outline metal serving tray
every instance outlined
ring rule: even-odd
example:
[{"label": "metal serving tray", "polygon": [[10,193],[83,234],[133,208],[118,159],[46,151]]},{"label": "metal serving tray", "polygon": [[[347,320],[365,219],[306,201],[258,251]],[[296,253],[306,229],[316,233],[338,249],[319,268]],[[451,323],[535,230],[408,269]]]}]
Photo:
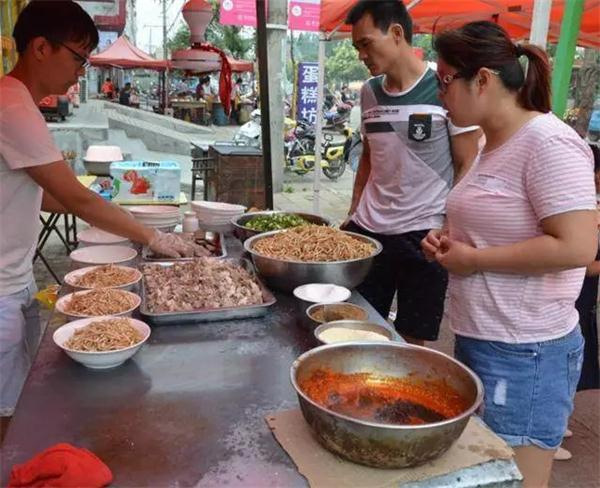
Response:
[{"label": "metal serving tray", "polygon": [[[142,250],[142,259],[147,262],[163,262],[170,261],[178,262],[193,261],[194,259],[198,259],[198,257],[166,258],[162,257],[161,258],[153,257],[150,250],[146,245]],[[218,237],[218,241],[217,252],[212,256],[206,256],[212,258],[224,258],[227,256],[227,252],[224,235],[221,233],[217,233]]]},{"label": "metal serving tray", "polygon": [[[246,269],[257,281],[262,292],[263,299],[263,303],[259,305],[195,310],[196,311],[170,312],[153,313],[148,310],[148,306],[145,285],[145,277],[142,278],[141,292],[142,302],[139,310],[142,316],[152,325],[178,325],[203,322],[229,320],[234,319],[262,317],[268,312],[268,308],[276,302],[276,299],[270,290],[258,278],[250,261],[242,258],[238,259],[228,258],[227,261],[233,264],[240,265]],[[164,260],[151,263],[146,263],[151,265],[172,266],[176,262]]]}]

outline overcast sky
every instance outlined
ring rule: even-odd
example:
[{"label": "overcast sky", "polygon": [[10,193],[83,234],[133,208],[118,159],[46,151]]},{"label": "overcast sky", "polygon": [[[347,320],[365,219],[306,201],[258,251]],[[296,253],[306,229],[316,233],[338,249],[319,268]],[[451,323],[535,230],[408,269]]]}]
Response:
[{"label": "overcast sky", "polygon": [[[137,28],[137,45],[143,50],[148,52],[155,49],[162,44],[162,0],[136,0]],[[171,35],[178,30],[178,25],[184,22],[180,12],[186,0],[166,0],[168,8],[167,11],[167,27],[174,25],[168,35]],[[150,39],[153,46],[151,50]]]}]

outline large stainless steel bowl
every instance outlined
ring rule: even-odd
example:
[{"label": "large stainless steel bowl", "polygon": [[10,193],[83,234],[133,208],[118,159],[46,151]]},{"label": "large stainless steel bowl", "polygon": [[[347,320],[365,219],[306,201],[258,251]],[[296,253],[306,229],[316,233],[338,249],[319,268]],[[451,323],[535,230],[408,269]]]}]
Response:
[{"label": "large stainless steel bowl", "polygon": [[351,289],[362,283],[366,277],[372,265],[374,258],[382,251],[382,245],[375,239],[355,233],[344,231],[345,233],[365,242],[371,243],[375,248],[371,256],[352,260],[324,262],[308,261],[293,261],[264,256],[254,251],[253,246],[259,240],[285,231],[273,231],[254,236],[246,240],[244,244],[245,249],[252,255],[253,262],[257,271],[270,287],[285,291],[292,291],[298,286],[310,283],[331,283]]},{"label": "large stainless steel bowl", "polygon": [[329,226],[331,222],[327,219],[315,214],[297,212],[275,211],[259,211],[255,212],[249,212],[239,217],[234,218],[231,222],[234,227],[234,234],[243,242],[247,239],[256,235],[264,233],[264,231],[255,230],[245,227],[245,224],[255,217],[260,216],[265,216],[279,214],[289,214],[298,216],[313,224]]},{"label": "large stainless steel bowl", "polygon": [[[291,382],[297,393],[303,416],[321,444],[329,450],[353,462],[379,468],[398,468],[418,465],[443,454],[461,434],[466,426],[470,417],[481,404],[483,397],[483,387],[479,378],[468,368],[445,354],[423,347],[399,343],[378,343],[358,342],[327,345],[310,350],[299,357],[291,366]],[[444,380],[466,400],[470,406],[459,416],[440,422],[418,425],[396,425],[361,420],[337,413],[318,404],[309,398],[300,387],[298,383],[311,376],[315,369],[325,368],[342,374],[371,373],[377,376],[418,378],[426,380]]]}]

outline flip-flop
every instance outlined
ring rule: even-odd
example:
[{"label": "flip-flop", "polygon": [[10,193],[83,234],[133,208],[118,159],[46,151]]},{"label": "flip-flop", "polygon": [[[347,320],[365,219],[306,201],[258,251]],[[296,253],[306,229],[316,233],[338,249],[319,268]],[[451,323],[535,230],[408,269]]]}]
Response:
[{"label": "flip-flop", "polygon": [[567,450],[562,447],[559,447],[554,454],[554,460],[561,461],[571,460],[572,456],[571,452]]}]

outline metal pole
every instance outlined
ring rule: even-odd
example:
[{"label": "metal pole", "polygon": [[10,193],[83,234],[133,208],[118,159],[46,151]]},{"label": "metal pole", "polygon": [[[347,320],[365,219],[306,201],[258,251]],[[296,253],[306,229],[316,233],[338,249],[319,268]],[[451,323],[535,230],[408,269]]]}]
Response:
[{"label": "metal pole", "polygon": [[257,44],[259,75],[259,94],[260,98],[263,168],[265,184],[265,201],[267,209],[273,209],[273,188],[272,165],[269,101],[268,57],[265,7],[265,0],[256,0],[257,24]]},{"label": "metal pole", "polygon": [[560,36],[553,68],[552,79],[552,105],[553,111],[557,117],[562,118],[566,110],[568,93],[572,71],[576,43],[579,32],[582,17],[584,9],[584,0],[570,0],[564,3],[564,9],[562,22]]},{"label": "metal pole", "polygon": [[320,215],[320,190],[321,168],[322,127],[323,123],[324,86],[325,56],[325,44],[327,41],[325,34],[321,33],[319,37],[318,64],[319,69],[318,74],[319,79],[318,84],[317,110],[315,128],[315,156],[314,177],[313,190],[314,194],[313,201],[313,210],[315,214]]},{"label": "metal pole", "polygon": [[552,0],[535,0],[533,12],[530,36],[530,43],[538,46],[543,49],[546,48],[550,17],[552,5]]}]

